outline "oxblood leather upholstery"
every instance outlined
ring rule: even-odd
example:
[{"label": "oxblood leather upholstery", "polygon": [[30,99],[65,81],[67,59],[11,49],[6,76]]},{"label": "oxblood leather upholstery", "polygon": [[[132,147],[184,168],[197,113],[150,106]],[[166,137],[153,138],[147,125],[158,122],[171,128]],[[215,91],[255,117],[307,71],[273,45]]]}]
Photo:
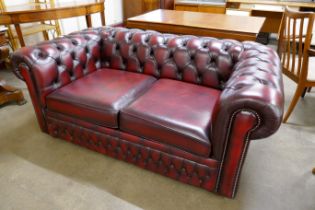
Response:
[{"label": "oxblood leather upholstery", "polygon": [[[26,81],[41,129],[53,136],[62,138],[72,142],[178,180],[230,197],[235,197],[240,175],[250,140],[267,137],[272,134],[280,127],[283,111],[283,93],[281,69],[278,56],[272,49],[253,42],[240,42],[232,40],[220,40],[213,38],[200,38],[192,36],[180,36],[132,29],[106,28],[88,29],[30,47],[23,48],[14,53],[12,59],[16,75]],[[48,101],[54,94],[93,74],[102,67],[118,71],[130,72],[134,74],[154,76],[161,83],[167,79],[177,80],[187,84],[187,91],[198,98],[209,98],[209,110],[203,118],[188,120],[182,119],[180,108],[168,115],[166,108],[161,114],[167,119],[171,115],[177,118],[171,125],[169,120],[162,123],[178,128],[177,134],[186,134],[184,143],[170,137],[164,130],[153,128],[159,131],[152,138],[134,135],[139,128],[134,128],[128,133],[121,131],[119,124],[115,129],[95,119],[90,119],[59,109]],[[148,117],[148,110],[137,106],[139,95],[131,98],[135,105],[126,106],[125,113],[143,110],[139,115]],[[206,108],[206,104],[189,102],[191,109],[185,115],[195,110],[199,115]],[[193,138],[187,140],[192,133],[197,134],[199,140],[206,140],[205,135],[207,135],[209,150],[204,150],[206,145],[193,143]],[[211,90],[212,99],[208,96],[200,96],[190,84]],[[92,96],[94,91],[83,100],[92,99],[93,105],[99,108],[102,103]],[[174,96],[181,91],[177,86],[167,84]],[[131,127],[124,114],[121,118],[124,128]],[[179,124],[180,119],[189,124],[194,124],[191,128]],[[162,97],[155,106],[167,104]],[[142,90],[151,91],[151,87],[144,85]],[[153,127],[153,123],[148,126],[143,124],[143,129]],[[152,89],[152,95],[157,95],[157,89]],[[88,113],[88,109],[82,109],[83,115]],[[158,109],[153,109],[149,112],[159,113]],[[152,119],[156,121],[158,117],[154,115]],[[132,93],[135,86],[130,86]],[[205,123],[205,119],[209,120],[209,124]]]},{"label": "oxblood leather upholstery", "polygon": [[129,106],[122,110],[120,116],[120,130],[149,139],[151,139],[165,143],[195,154],[206,157],[210,157],[211,147],[210,133],[212,123],[221,91],[178,81],[166,79],[160,79],[142,96]]},{"label": "oxblood leather upholstery", "polygon": [[179,36],[167,34],[161,34],[154,32],[145,32],[135,29],[130,30],[126,29],[120,29],[110,28],[101,32],[101,36],[103,41],[102,55],[103,57],[102,66],[116,69],[120,69],[128,71],[142,73],[154,76],[158,78],[165,78],[184,81],[190,83],[197,84],[218,89],[223,89],[225,83],[229,78],[233,71],[234,64],[238,61],[239,55],[243,51],[244,47],[241,43],[233,40],[218,40],[214,38],[199,38],[192,36]]},{"label": "oxblood leather upholstery", "polygon": [[127,106],[146,91],[157,80],[153,77],[146,75],[108,69],[100,69],[57,90],[46,97],[47,109],[58,112],[88,121],[111,128],[118,128],[118,114],[121,109]]}]

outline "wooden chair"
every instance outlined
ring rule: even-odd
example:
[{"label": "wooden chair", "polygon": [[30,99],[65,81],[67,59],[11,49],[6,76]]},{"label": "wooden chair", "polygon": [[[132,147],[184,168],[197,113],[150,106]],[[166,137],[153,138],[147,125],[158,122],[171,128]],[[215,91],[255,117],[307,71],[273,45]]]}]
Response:
[{"label": "wooden chair", "polygon": [[[300,97],[304,97],[306,91],[310,89],[315,86],[315,77],[311,78],[311,71],[315,72],[315,60],[309,57],[315,56],[315,50],[310,49],[310,45],[312,37],[312,33],[314,20],[314,13],[308,12],[299,12],[286,8],[282,19],[279,36],[278,49],[278,53],[280,57],[283,69],[283,73],[297,84],[297,87],[294,96],[284,117],[283,122],[286,123],[288,119],[295,107]],[[313,64],[311,69],[309,68],[309,64]]]},{"label": "wooden chair", "polygon": [[[8,85],[4,79],[0,77],[0,109],[3,104],[11,102],[15,102],[21,105],[26,103],[22,90],[9,85]],[[8,60],[9,54],[9,50],[8,43],[5,37],[5,33],[7,30],[7,28],[0,28],[0,71],[2,68],[2,63],[3,61],[5,65],[9,63],[9,58]]]},{"label": "wooden chair", "polygon": [[[51,21],[45,21],[38,23],[31,24],[27,26],[23,26],[22,28],[23,36],[27,36],[32,35],[39,33],[42,33],[45,40],[49,40],[49,32],[53,38],[54,38],[61,35],[61,32],[58,20],[53,20]],[[10,43],[11,48],[14,50],[18,49],[19,45],[17,41],[18,37],[14,29],[10,26],[5,26],[8,28],[7,35],[8,38]],[[35,4],[39,6],[48,6],[48,4],[54,4],[54,0],[33,0],[35,1],[30,1],[30,4]],[[6,7],[5,2],[5,0],[0,0],[0,9],[4,9]]]}]

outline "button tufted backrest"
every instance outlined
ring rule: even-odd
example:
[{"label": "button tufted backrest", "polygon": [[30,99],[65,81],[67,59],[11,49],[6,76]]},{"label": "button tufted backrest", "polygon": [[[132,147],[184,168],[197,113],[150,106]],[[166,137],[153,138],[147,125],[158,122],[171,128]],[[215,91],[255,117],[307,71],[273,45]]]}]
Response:
[{"label": "button tufted backrest", "polygon": [[[222,89],[232,73],[234,64],[238,62],[240,55],[244,49],[243,44],[234,40],[220,40],[213,38],[200,38],[193,36],[180,36],[168,34],[163,34],[153,31],[145,31],[134,29],[106,27],[102,28],[88,29],[49,41],[43,42],[31,47],[23,48],[16,52],[13,57],[13,61],[18,65],[24,62],[30,69],[34,78],[35,85],[40,92],[39,95],[41,103],[45,106],[45,97],[53,91],[102,67],[104,67],[152,75],[158,78],[168,78],[201,85],[218,89]],[[22,79],[18,66],[14,72]]]},{"label": "button tufted backrest", "polygon": [[[76,80],[90,73],[95,71],[101,67],[100,44],[100,38],[97,32],[93,31],[86,31],[79,34],[74,34],[49,41],[43,42],[31,47],[22,48],[16,52],[12,58],[13,65],[27,64],[26,65],[32,73],[36,87],[39,92],[40,102],[45,106],[45,97],[54,90],[68,84],[72,81]],[[19,78],[23,79],[17,65],[15,72]]]},{"label": "button tufted backrest", "polygon": [[33,46],[20,49],[13,54],[12,61],[16,75],[20,78],[25,80],[29,90],[41,128],[45,131],[46,127],[45,120],[46,96],[53,91],[103,67],[152,75],[158,78],[168,78],[205,86],[222,90],[218,107],[218,112],[214,121],[212,144],[215,158],[220,159],[225,150],[224,146],[229,136],[222,142],[222,136],[230,135],[229,129],[235,113],[246,110],[256,116],[258,124],[251,132],[251,139],[265,138],[275,132],[279,127],[282,119],[284,99],[280,60],[274,50],[260,44],[252,42],[240,42],[232,40],[220,40],[213,38],[206,38],[191,36],[180,36],[168,34],[162,34],[152,31],[145,31],[134,29],[103,27],[105,28],[88,29],[71,34],[67,36]]},{"label": "button tufted backrest", "polygon": [[220,40],[213,38],[203,38],[192,36],[180,36],[168,34],[163,34],[153,31],[144,31],[136,29],[116,28],[104,28],[99,31],[102,39],[102,47],[101,51],[102,57],[102,67],[106,67],[134,72],[142,73],[154,76],[158,78],[168,78],[206,86],[218,89],[223,89],[225,83],[229,78],[233,70],[233,66],[238,60],[240,54],[243,50],[243,44],[234,40]]}]

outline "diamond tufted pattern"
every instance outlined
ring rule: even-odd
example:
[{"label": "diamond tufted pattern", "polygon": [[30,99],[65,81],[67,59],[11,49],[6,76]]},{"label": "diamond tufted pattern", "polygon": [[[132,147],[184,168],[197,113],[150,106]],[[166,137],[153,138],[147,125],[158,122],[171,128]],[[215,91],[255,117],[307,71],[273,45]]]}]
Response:
[{"label": "diamond tufted pattern", "polygon": [[204,188],[210,191],[214,191],[217,174],[217,165],[213,160],[210,166],[202,163],[201,164],[197,157],[196,161],[188,160],[177,155],[170,154],[169,148],[166,153],[160,150],[162,149],[154,149],[155,145],[143,145],[144,140],[138,137],[129,135],[124,135],[121,133],[114,130],[107,129],[101,133],[67,122],[48,117],[48,132],[53,136],[62,138],[73,143],[77,144],[118,159],[131,163],[160,174],[167,176],[185,183]]},{"label": "diamond tufted pattern", "polygon": [[232,40],[220,40],[213,38],[202,38],[191,36],[179,36],[167,34],[162,34],[151,31],[145,31],[134,29],[116,28],[112,28],[102,32],[103,46],[102,50],[103,62],[104,67],[108,67],[152,75],[158,78],[168,78],[202,85],[218,89],[223,88],[224,83],[227,81],[232,72],[234,64],[238,61],[238,57],[243,50],[243,45],[239,42]]},{"label": "diamond tufted pattern", "polygon": [[[101,67],[100,44],[100,38],[96,32],[91,31],[83,34],[77,34],[63,37],[41,43],[32,47],[23,48],[18,51],[12,59],[13,64],[26,64],[31,72],[36,86],[39,92],[40,101],[44,107],[46,104],[45,97],[50,93],[57,89],[66,85],[90,73],[95,71]],[[14,71],[18,77],[22,79],[21,73],[18,71]]]},{"label": "diamond tufted pattern", "polygon": [[283,114],[284,98],[282,76],[280,61],[275,51],[270,48],[254,42],[243,42],[244,46],[244,51],[239,58],[240,61],[234,66],[234,70],[223,91],[220,98],[220,110],[217,118],[220,122],[214,124],[214,137],[212,142],[214,149],[214,156],[220,160],[224,151],[224,141],[222,141],[222,135],[227,138],[229,126],[233,113],[243,109],[249,110],[256,115],[259,121],[259,126],[252,132],[251,137],[253,139],[258,139],[267,137],[274,133],[278,129],[281,124]]},{"label": "diamond tufted pattern", "polygon": [[[178,80],[201,85],[218,89],[223,89],[233,71],[234,65],[239,61],[240,55],[244,50],[244,45],[238,41],[232,40],[220,40],[213,38],[201,38],[193,36],[180,36],[168,34],[163,34],[153,31],[145,31],[134,29],[118,28],[104,27],[106,28],[89,29],[74,33],[54,40],[41,43],[32,47],[24,48],[15,53],[13,57],[13,62],[17,64],[25,63],[30,67],[36,81],[36,85],[40,91],[40,98],[41,102],[45,107],[45,96],[57,89],[102,67],[123,70],[151,75],[157,78],[166,78]],[[15,72],[18,77],[23,78],[18,68],[15,68]]]},{"label": "diamond tufted pattern", "polygon": [[[53,136],[65,139],[110,156],[130,162],[142,167],[190,184],[214,191],[228,197],[235,197],[238,182],[250,140],[263,138],[272,134],[279,128],[283,113],[283,104],[284,96],[280,61],[275,51],[258,43],[190,36],[181,36],[134,29],[104,27],[84,30],[53,40],[41,43],[34,46],[23,48],[14,53],[12,59],[15,74],[26,81],[34,107],[38,121],[42,130]],[[168,144],[164,142],[125,133],[118,129],[112,129],[101,126],[94,122],[74,116],[60,117],[61,113],[56,110],[52,113],[47,107],[47,96],[93,74],[100,68],[108,68],[112,71],[123,72],[133,74],[142,74],[160,79],[170,79],[177,82],[189,83],[211,89],[218,92],[216,105],[212,107],[215,118],[211,119],[210,125],[205,124],[203,132],[208,134],[211,141],[210,148],[202,153],[176,146],[180,143]],[[168,90],[176,95],[177,88],[173,87]],[[96,94],[91,89],[91,95]],[[161,109],[165,108],[164,104]]]}]

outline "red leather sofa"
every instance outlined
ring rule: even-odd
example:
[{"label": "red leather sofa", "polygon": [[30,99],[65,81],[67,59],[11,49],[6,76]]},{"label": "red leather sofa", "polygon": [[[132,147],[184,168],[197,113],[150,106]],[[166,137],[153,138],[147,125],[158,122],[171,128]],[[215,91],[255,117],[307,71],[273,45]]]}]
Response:
[{"label": "red leather sofa", "polygon": [[275,51],[258,43],[174,35],[134,29],[105,27],[85,30],[16,51],[12,58],[16,75],[26,81],[41,130],[51,135],[141,167],[186,183],[206,189],[231,198],[235,196],[242,166],[251,140],[268,137],[278,129],[281,123],[284,97],[281,70],[279,59]]}]

